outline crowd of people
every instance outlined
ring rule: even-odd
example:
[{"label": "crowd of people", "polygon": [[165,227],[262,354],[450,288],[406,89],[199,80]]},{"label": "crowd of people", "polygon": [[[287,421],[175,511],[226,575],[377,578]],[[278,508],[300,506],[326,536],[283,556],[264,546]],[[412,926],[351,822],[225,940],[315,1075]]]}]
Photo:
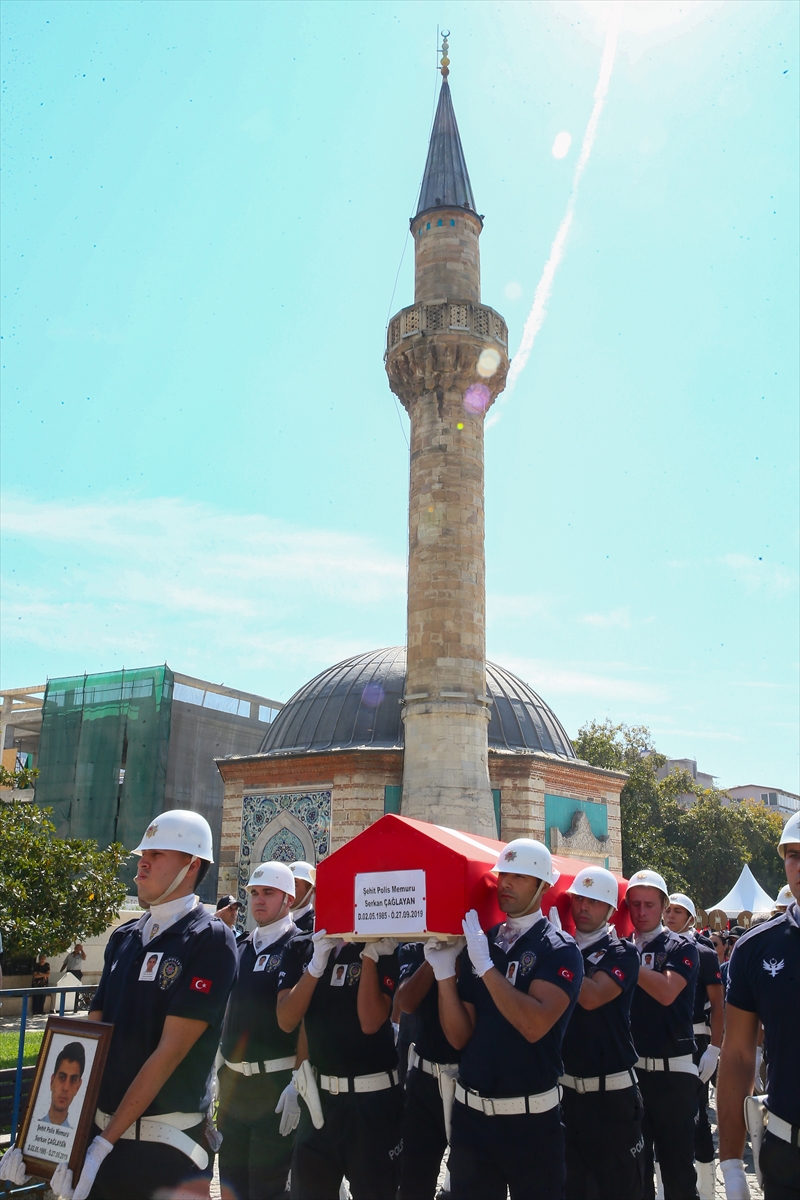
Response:
[{"label": "crowd of people", "polygon": [[[611,1200],[652,1200],[658,1186],[666,1200],[714,1197],[714,1149],[707,1113],[707,1087],[718,1071],[719,1154],[727,1200],[748,1200],[743,1158],[746,1119],[766,1200],[800,1200],[800,1040],[796,1034],[800,999],[800,814],[788,820],[779,845],[791,891],[784,912],[736,937],[722,981],[728,938],[698,934],[692,898],[669,893],[663,877],[647,867],[633,873],[625,896],[634,934],[620,938],[612,922],[620,900],[618,879],[601,867],[582,868],[568,889],[575,934],[565,933],[553,907],[545,917],[541,901],[558,876],[546,846],[525,837],[506,844],[494,868],[503,923],[485,932],[474,910],[464,915],[463,936],[401,945],[390,939],[358,944],[313,931],[314,866],[259,863],[247,883],[251,933],[235,935],[239,901],[226,895],[213,915],[198,902],[197,889],[213,858],[211,830],[198,814],[172,810],[153,821],[142,838],[136,883],[145,914],[113,932],[89,1018],[114,1024],[90,1145],[78,1180],[63,1162],[56,1168],[50,1187],[65,1200],[136,1200],[207,1196],[216,1153],[224,1200],[337,1200],[345,1178],[355,1200],[433,1200],[447,1147],[452,1200]],[[26,1168],[18,1148],[0,1162],[0,1178],[21,1184]],[[749,1100],[754,1090],[762,1033],[766,1074],[766,1103]]]}]

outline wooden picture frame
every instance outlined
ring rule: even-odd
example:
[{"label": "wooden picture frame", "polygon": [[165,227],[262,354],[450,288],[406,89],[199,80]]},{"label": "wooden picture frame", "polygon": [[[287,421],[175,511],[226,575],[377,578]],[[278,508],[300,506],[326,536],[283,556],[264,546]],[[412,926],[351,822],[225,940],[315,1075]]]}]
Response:
[{"label": "wooden picture frame", "polygon": [[98,1095],[113,1030],[113,1024],[49,1016],[37,1061],[33,1084],[25,1114],[15,1144],[21,1149],[28,1174],[49,1180],[59,1163],[67,1162],[76,1183],[79,1178],[95,1117]]}]

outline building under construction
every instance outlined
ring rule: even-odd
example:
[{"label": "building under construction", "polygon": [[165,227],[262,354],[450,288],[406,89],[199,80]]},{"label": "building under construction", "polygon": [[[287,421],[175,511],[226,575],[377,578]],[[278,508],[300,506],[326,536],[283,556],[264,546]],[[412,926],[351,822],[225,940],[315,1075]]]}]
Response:
[{"label": "building under construction", "polygon": [[[166,665],[49,680],[46,686],[2,692],[2,731],[3,763],[10,771],[21,766],[38,767],[34,794],[22,792],[40,806],[51,808],[59,836],[95,839],[103,847],[117,840],[129,849],[135,847],[153,816],[170,808],[188,808],[203,814],[211,824],[217,848],[220,844],[223,786],[215,759],[257,752],[281,704],[268,698],[176,673]],[[201,900],[216,900],[218,871],[216,863],[201,887]],[[124,868],[124,879],[131,892],[135,863]]]}]

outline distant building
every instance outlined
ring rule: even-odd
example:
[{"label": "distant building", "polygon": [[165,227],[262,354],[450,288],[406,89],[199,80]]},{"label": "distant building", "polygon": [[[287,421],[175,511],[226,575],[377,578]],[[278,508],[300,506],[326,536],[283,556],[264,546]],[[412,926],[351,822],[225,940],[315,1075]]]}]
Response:
[{"label": "distant building", "polygon": [[771,788],[764,785],[747,784],[729,788],[725,790],[732,800],[740,800],[747,799],[759,802],[787,818],[800,809],[800,796],[777,788]]},{"label": "distant building", "polygon": [[[153,816],[170,808],[188,808],[204,814],[214,831],[217,861],[201,887],[201,900],[216,900],[224,789],[214,759],[233,754],[250,754],[258,750],[282,704],[268,698],[176,673],[166,665],[50,680],[45,688],[15,689],[2,695],[3,764],[10,769],[20,765],[39,768],[34,792],[17,793],[43,807],[50,807],[60,837],[94,838],[102,847],[116,840],[133,849]],[[136,863],[125,866],[122,875],[131,892]]]},{"label": "distant building", "polygon": [[[678,771],[687,771],[692,777],[694,782],[700,787],[706,789],[712,789],[715,785],[715,776],[697,770],[697,760],[686,758],[674,759],[668,758],[663,766],[656,770],[657,779],[662,780],[672,773]],[[696,798],[694,793],[682,793],[677,798],[677,802],[686,807],[691,807],[694,803]]]}]

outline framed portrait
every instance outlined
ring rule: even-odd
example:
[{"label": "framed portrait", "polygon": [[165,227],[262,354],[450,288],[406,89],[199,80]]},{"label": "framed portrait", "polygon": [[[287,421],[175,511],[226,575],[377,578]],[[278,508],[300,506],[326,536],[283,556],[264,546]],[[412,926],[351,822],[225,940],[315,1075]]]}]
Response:
[{"label": "framed portrait", "polygon": [[102,1075],[114,1025],[50,1016],[45,1029],[27,1109],[17,1137],[17,1146],[21,1149],[28,1173],[49,1180],[58,1165],[65,1161],[78,1180],[94,1119]]}]

